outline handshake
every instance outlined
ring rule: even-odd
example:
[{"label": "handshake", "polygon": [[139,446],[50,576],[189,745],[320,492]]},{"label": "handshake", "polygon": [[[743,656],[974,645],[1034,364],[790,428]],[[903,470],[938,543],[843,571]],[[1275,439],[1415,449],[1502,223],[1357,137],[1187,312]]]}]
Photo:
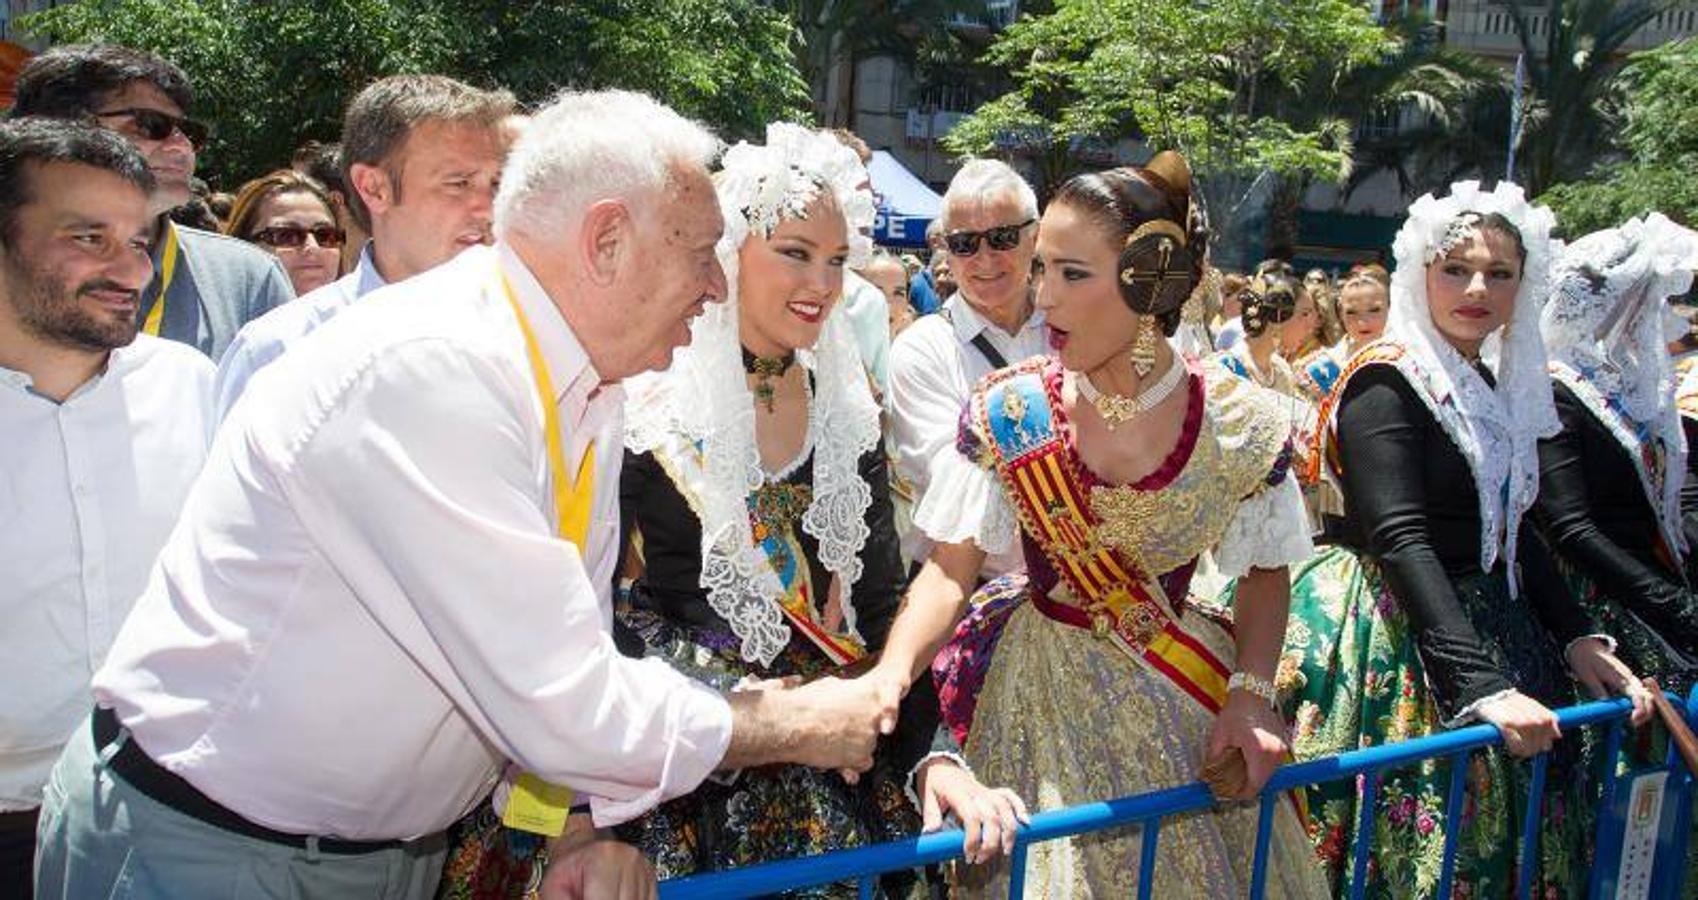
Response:
[{"label": "handshake", "polygon": [[[871,767],[878,738],[893,733],[909,681],[894,669],[875,667],[864,675],[849,679],[828,677],[804,684],[789,680],[760,682],[730,694],[734,720],[732,741],[721,765],[725,769],[787,762],[841,772],[851,783]],[[1019,824],[1029,820],[1026,807],[1014,790],[984,786],[972,773],[947,758],[934,758],[922,763],[915,774],[924,832],[938,831],[952,816],[962,828],[964,857],[973,864],[1012,853]]]},{"label": "handshake", "polygon": [[760,682],[729,694],[734,719],[732,741],[721,764],[725,768],[740,768],[778,763],[791,763],[826,769],[843,770],[847,778],[871,768],[876,741],[894,731],[907,683],[876,668],[853,679],[826,677],[803,684],[788,679]]}]

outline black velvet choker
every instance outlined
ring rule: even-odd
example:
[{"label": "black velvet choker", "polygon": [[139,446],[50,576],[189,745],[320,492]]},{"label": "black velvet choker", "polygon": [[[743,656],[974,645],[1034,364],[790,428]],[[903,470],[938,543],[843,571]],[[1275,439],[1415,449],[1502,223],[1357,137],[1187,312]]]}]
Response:
[{"label": "black velvet choker", "polygon": [[775,410],[775,391],[772,380],[785,374],[796,359],[793,351],[775,358],[759,357],[744,347],[741,348],[742,362],[745,372],[756,376],[756,382],[753,389],[756,399],[764,405],[769,413]]},{"label": "black velvet choker", "polygon": [[786,373],[795,360],[795,351],[790,352],[778,357],[758,357],[746,348],[741,348],[742,366],[746,373],[760,375],[768,377],[778,377]]}]

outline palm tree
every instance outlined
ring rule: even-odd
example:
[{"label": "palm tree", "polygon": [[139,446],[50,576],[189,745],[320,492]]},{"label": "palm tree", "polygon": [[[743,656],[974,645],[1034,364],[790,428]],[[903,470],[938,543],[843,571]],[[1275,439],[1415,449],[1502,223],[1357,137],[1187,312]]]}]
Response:
[{"label": "palm tree", "polygon": [[[1610,151],[1616,116],[1611,103],[1610,85],[1625,62],[1625,45],[1638,30],[1677,4],[1677,0],[1547,0],[1542,5],[1508,0],[1508,5],[1526,61],[1529,87],[1539,116],[1527,122],[1518,141],[1517,179],[1535,196],[1554,184],[1583,177],[1599,156]],[[1544,29],[1535,27],[1534,16],[1544,14]]]},{"label": "palm tree", "polygon": [[[1500,70],[1476,56],[1458,51],[1443,44],[1436,23],[1416,13],[1387,22],[1387,29],[1397,38],[1396,49],[1374,64],[1354,68],[1345,76],[1327,66],[1311,75],[1298,89],[1282,91],[1278,102],[1282,118],[1303,129],[1316,131],[1334,146],[1349,153],[1349,170],[1343,174],[1341,201],[1381,171],[1393,171],[1405,193],[1417,187],[1423,168],[1418,163],[1440,154],[1466,137],[1473,125],[1471,113],[1477,103],[1502,87]],[[1267,245],[1276,252],[1294,247],[1298,236],[1297,214],[1311,177],[1287,176],[1274,186],[1268,223]]]}]

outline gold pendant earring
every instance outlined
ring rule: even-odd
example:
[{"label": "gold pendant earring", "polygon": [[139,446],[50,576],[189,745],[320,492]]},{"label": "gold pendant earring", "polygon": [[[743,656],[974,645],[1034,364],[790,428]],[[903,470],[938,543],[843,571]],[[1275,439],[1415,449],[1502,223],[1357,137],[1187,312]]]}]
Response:
[{"label": "gold pendant earring", "polygon": [[1131,366],[1140,379],[1145,377],[1155,368],[1156,356],[1154,316],[1139,316],[1138,334],[1129,355]]}]

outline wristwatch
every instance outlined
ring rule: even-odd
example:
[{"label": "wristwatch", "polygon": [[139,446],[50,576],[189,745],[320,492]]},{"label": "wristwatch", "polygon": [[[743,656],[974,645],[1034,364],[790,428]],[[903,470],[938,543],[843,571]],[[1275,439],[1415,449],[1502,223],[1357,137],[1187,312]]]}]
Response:
[{"label": "wristwatch", "polygon": [[1261,698],[1269,704],[1270,708],[1277,708],[1277,691],[1273,682],[1250,673],[1240,671],[1232,674],[1228,682],[1228,690],[1242,690]]}]

